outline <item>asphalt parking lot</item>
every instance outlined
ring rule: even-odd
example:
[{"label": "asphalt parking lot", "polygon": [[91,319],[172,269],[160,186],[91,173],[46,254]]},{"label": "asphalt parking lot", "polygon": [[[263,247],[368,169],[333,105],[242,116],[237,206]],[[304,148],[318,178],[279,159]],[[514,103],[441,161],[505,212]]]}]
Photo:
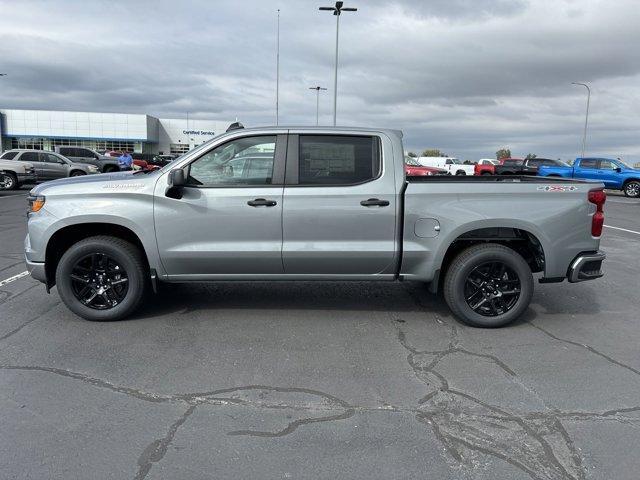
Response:
[{"label": "asphalt parking lot", "polygon": [[607,252],[606,277],[592,283],[537,285],[532,305],[521,322],[501,330],[467,328],[452,318],[441,298],[430,296],[420,284],[310,283],[221,283],[209,285],[168,287],[131,320],[109,323],[91,323],[74,316],[61,303],[55,289],[47,296],[43,286],[26,276],[4,283],[24,271],[21,246],[25,233],[26,191],[0,193],[0,477],[4,479],[226,479],[333,478],[532,479],[636,479],[640,470],[640,276],[640,201],[612,195],[608,198],[602,249]]}]

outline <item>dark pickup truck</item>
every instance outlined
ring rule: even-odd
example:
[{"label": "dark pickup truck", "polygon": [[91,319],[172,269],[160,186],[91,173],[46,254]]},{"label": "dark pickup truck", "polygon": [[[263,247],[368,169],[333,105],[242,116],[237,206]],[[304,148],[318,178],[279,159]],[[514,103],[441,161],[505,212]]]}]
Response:
[{"label": "dark pickup truck", "polygon": [[538,169],[541,166],[568,166],[567,164],[559,160],[540,158],[526,159],[508,158],[503,160],[501,164],[495,166],[495,175],[537,175]]}]

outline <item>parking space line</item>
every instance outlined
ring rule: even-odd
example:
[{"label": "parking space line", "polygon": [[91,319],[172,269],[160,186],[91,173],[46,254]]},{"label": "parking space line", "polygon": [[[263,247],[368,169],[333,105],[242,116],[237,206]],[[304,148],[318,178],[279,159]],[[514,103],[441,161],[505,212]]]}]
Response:
[{"label": "parking space line", "polygon": [[623,228],[619,227],[616,227],[604,224],[606,225],[603,225],[607,228],[609,228],[626,232],[638,235],[640,235],[640,232]]},{"label": "parking space line", "polygon": [[23,271],[23,272],[8,278],[4,280],[0,281],[0,287],[1,287],[5,285],[25,276],[29,275],[29,271]]},{"label": "parking space line", "polygon": [[23,194],[11,194],[13,195],[9,195],[1,196],[0,199],[3,199],[10,198],[18,196],[23,196]]}]

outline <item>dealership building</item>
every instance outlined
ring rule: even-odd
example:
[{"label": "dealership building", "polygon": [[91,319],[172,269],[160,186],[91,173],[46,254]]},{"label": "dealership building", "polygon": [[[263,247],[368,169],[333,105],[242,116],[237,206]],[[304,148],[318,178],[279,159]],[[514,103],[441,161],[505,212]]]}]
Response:
[{"label": "dealership building", "polygon": [[0,151],[15,148],[50,150],[59,145],[83,146],[97,150],[122,150],[143,153],[181,154],[225,131],[234,120],[225,121],[192,119],[163,119],[144,114],[133,114],[57,111],[6,109],[0,109]]}]

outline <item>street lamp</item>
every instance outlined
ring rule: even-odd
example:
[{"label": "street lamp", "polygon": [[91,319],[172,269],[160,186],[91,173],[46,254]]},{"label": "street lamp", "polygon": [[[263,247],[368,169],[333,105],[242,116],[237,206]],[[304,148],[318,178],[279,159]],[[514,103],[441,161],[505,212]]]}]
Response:
[{"label": "street lamp", "polygon": [[309,89],[317,91],[316,92],[316,126],[320,125],[319,124],[319,94],[321,90],[325,91],[328,89],[318,86],[314,87],[309,87]]},{"label": "street lamp", "polygon": [[333,121],[333,125],[336,126],[337,102],[337,83],[338,61],[339,28],[339,19],[342,12],[347,11],[357,11],[357,8],[343,8],[343,1],[336,1],[335,6],[333,7],[319,7],[319,10],[326,11],[331,11],[336,18],[336,39],[335,60],[334,83],[334,100]]},{"label": "street lamp", "polygon": [[280,67],[279,69],[280,49],[279,47],[280,43],[280,8],[277,11],[277,29],[276,52],[276,126],[279,125],[279,75]]},{"label": "street lamp", "polygon": [[584,130],[583,134],[582,151],[582,158],[584,158],[585,154],[586,140],[588,121],[589,110],[590,100],[590,95],[591,93],[590,88],[587,84],[578,82],[572,82],[572,85],[576,85],[583,86],[587,89],[588,96],[587,97],[586,112]]}]

